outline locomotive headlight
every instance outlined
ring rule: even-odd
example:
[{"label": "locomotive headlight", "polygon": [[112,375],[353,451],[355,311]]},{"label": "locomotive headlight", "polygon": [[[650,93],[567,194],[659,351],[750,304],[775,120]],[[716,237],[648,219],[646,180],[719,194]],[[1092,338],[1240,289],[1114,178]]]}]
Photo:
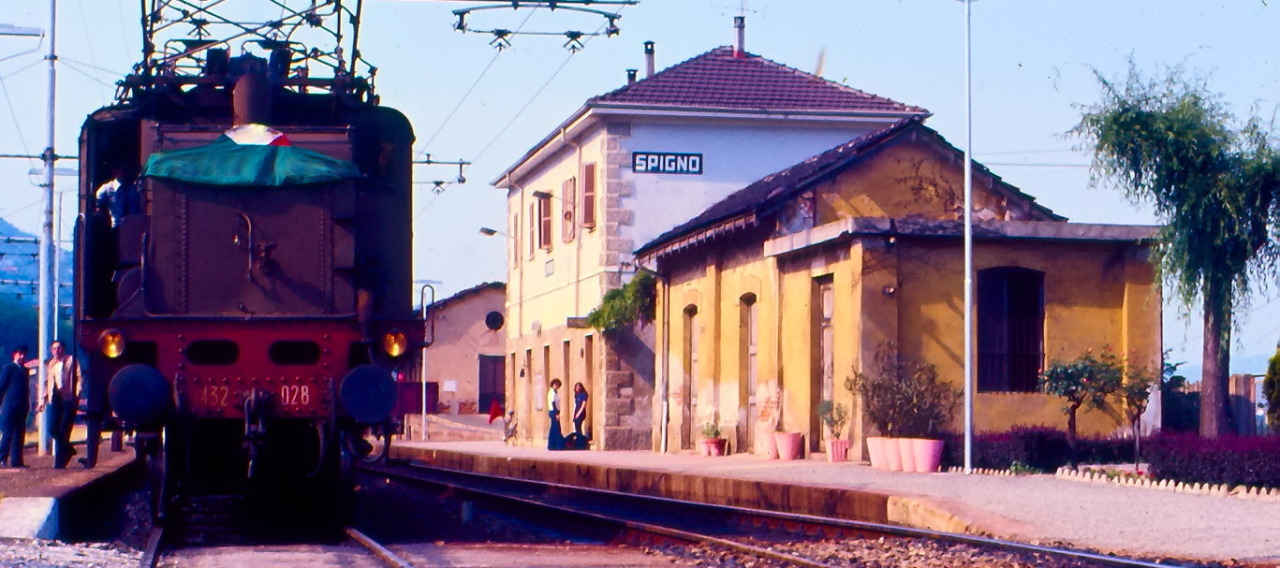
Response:
[{"label": "locomotive headlight", "polygon": [[115,328],[102,331],[98,338],[98,344],[101,353],[107,357],[112,359],[117,358],[123,354],[126,346],[126,340],[123,332]]},{"label": "locomotive headlight", "polygon": [[394,330],[387,333],[383,336],[383,348],[386,353],[392,357],[398,357],[404,354],[408,348],[408,338],[406,334],[398,330]]}]

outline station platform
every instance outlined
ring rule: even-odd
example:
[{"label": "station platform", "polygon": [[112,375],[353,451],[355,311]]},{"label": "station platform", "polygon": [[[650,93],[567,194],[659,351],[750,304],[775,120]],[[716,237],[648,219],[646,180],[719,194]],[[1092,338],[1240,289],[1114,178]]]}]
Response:
[{"label": "station platform", "polygon": [[1050,474],[1007,476],[954,473],[906,473],[881,471],[856,462],[830,463],[819,453],[802,460],[783,461],[746,454],[708,458],[687,452],[662,454],[646,451],[549,451],[543,448],[509,445],[495,441],[402,441],[392,445],[392,456],[417,460],[440,467],[696,501],[895,524],[949,532],[983,535],[1043,545],[1057,545],[1157,559],[1233,562],[1249,566],[1280,567],[1280,503],[1223,496],[1181,493],[1063,479]]},{"label": "station platform", "polygon": [[52,455],[38,456],[34,442],[28,443],[24,454],[25,468],[0,467],[0,537],[54,539],[60,537],[62,524],[60,504],[81,489],[116,472],[134,461],[134,450],[128,447],[119,452],[111,452],[109,440],[105,439],[100,447],[98,462],[93,469],[87,469],[74,458],[84,457],[83,432],[73,432],[73,445],[78,453],[64,470],[55,469]]}]

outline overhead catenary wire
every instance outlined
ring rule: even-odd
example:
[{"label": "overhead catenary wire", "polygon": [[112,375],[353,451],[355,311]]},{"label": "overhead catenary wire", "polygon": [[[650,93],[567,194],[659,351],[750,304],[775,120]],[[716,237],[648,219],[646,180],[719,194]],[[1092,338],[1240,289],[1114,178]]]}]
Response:
[{"label": "overhead catenary wire", "polygon": [[[573,50],[548,78],[539,89],[532,94],[526,102],[498,132],[470,161],[475,163],[493,146],[547,88],[574,57],[578,52]],[[619,15],[626,5],[622,5],[614,12],[615,16]],[[583,42],[584,46],[597,36],[590,36]],[[596,31],[602,30],[608,24],[602,24]]]},{"label": "overhead catenary wire", "polygon": [[[461,107],[467,102],[471,95],[505,50],[496,50],[495,54],[445,118],[440,125],[423,146],[423,150],[419,154],[419,156],[428,154],[427,150],[455,116]],[[529,21],[537,10],[536,8],[530,12],[516,29],[518,33]]]}]

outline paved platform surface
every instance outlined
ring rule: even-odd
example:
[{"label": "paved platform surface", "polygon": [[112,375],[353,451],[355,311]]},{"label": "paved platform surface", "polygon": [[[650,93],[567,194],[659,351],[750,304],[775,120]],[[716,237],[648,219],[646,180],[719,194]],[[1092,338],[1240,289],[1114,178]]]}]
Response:
[{"label": "paved platform surface", "polygon": [[[66,469],[54,469],[52,455],[38,456],[33,444],[26,448],[24,458],[27,468],[14,468],[0,467],[0,537],[21,538],[57,538],[59,529],[57,504],[71,493],[123,467],[133,461],[135,455],[131,447],[122,452],[110,452],[109,441],[104,439],[96,468],[86,469],[74,459]],[[84,444],[76,444],[77,458],[84,456]]]},{"label": "paved platform surface", "polygon": [[828,463],[820,453],[807,460],[779,461],[745,454],[723,457],[704,457],[686,453],[571,451],[551,452],[541,448],[506,445],[498,441],[438,442],[408,441],[393,447],[393,454],[450,467],[535,478],[558,482],[806,513],[834,513],[841,517],[992,536],[1042,544],[1060,544],[1106,552],[1129,553],[1160,558],[1236,561],[1256,566],[1280,566],[1280,503],[1063,480],[1050,475],[997,476],[950,473],[929,474],[886,472],[855,463]]}]

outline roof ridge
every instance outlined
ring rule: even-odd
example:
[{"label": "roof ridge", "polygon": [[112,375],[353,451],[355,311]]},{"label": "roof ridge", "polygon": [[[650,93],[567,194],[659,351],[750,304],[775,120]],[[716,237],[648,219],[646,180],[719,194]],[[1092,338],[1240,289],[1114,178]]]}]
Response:
[{"label": "roof ridge", "polygon": [[740,54],[732,46],[718,46],[667,67],[653,74],[587,100],[587,106],[620,105],[639,105],[660,107],[719,109],[723,110],[812,112],[851,115],[929,115],[927,110],[866,91],[745,51]]}]

